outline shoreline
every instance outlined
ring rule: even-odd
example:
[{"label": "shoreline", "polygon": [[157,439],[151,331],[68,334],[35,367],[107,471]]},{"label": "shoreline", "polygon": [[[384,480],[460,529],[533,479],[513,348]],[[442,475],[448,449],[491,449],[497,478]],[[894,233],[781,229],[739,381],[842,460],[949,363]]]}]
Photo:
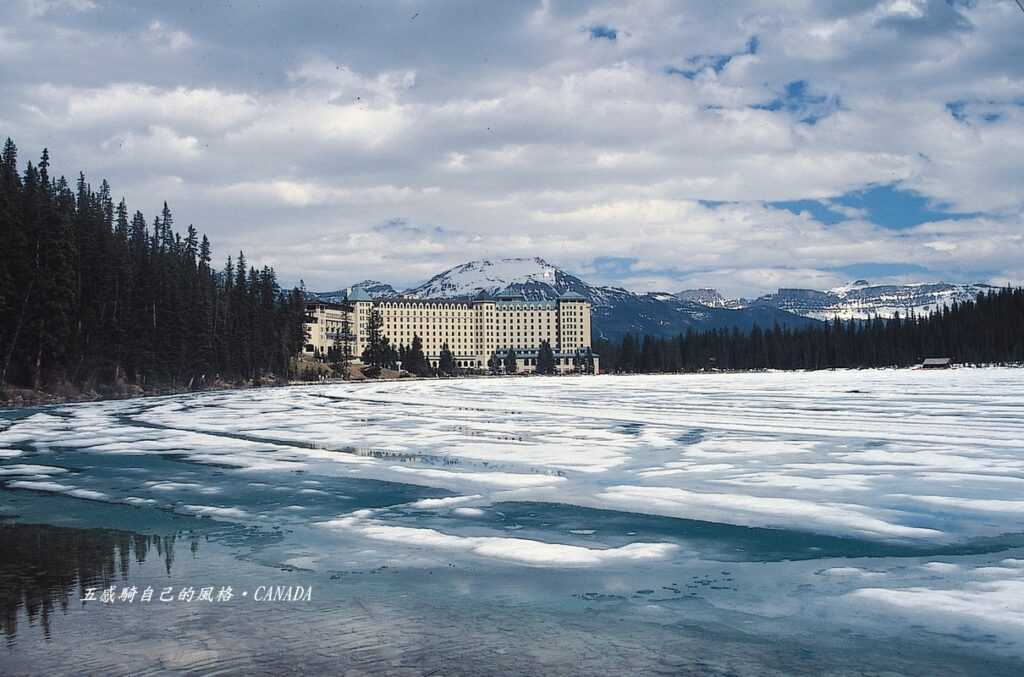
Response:
[{"label": "shoreline", "polygon": [[68,394],[47,390],[39,390],[10,386],[0,391],[0,410],[50,406],[55,405],[91,402],[116,401],[196,393],[280,387],[294,384],[289,382],[249,384],[219,384],[200,389],[165,387],[150,389],[132,388],[124,392],[113,394],[105,394],[95,391],[79,391]]},{"label": "shoreline", "polygon": [[[379,382],[407,380],[445,380],[490,378],[538,378],[533,374],[470,374],[461,376],[408,376],[376,379],[364,378],[350,380],[332,379],[321,381],[308,381],[298,380],[261,383],[235,384],[217,384],[202,389],[162,387],[151,390],[141,390],[110,395],[105,395],[96,391],[80,392],[69,395],[51,391],[9,386],[0,390],[0,411],[78,403],[128,400],[186,394],[299,386]],[[907,367],[852,367],[809,370],[765,369],[741,370],[713,370],[674,372],[602,373],[599,376],[646,376],[746,374],[769,373],[807,373],[823,371],[944,371],[937,369],[923,369],[918,365]],[[1024,369],[1024,363],[1010,363],[1009,364],[957,365],[945,370],[950,371],[1000,368]],[[564,374],[545,377],[554,378],[582,376],[582,374]]]}]

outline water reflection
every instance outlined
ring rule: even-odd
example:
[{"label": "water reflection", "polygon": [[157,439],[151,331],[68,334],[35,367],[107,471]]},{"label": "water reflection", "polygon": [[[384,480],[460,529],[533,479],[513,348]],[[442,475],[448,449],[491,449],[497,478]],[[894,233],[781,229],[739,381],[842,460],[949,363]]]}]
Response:
[{"label": "water reflection", "polygon": [[[298,551],[316,556],[338,543],[290,542],[229,530],[231,546],[221,534],[176,529],[158,537],[124,530],[0,524],[0,617],[9,645],[0,652],[0,674],[140,674],[147,673],[276,675],[280,674],[451,675],[542,675],[651,674],[733,675],[904,674],[1021,675],[1020,660],[985,657],[903,641],[887,645],[857,634],[769,637],[750,624],[734,630],[725,617],[692,600],[622,600],[614,604],[568,597],[573,588],[605,589],[599,576],[574,585],[584,572],[453,566],[434,568],[381,567],[369,570],[310,572],[238,558],[253,545],[268,563],[279,562]],[[86,587],[104,588],[129,581],[142,587],[165,577],[166,584],[227,583],[252,591],[254,585],[297,584],[315,587],[312,602],[267,604],[242,597],[226,604],[84,604],[79,601]],[[43,632],[24,632],[14,641],[21,609]],[[684,611],[684,621],[670,615],[671,609]],[[180,556],[187,546],[197,557]]]},{"label": "water reflection", "polygon": [[[179,535],[148,535],[110,529],[83,529],[27,524],[0,524],[0,627],[10,641],[17,633],[19,610],[23,608],[30,624],[38,624],[47,639],[51,636],[50,620],[56,606],[66,613],[70,604],[81,599],[83,590],[89,587],[106,588],[117,580],[127,580],[132,563],[141,564],[149,558],[162,558],[166,574],[171,575]],[[190,548],[194,554],[199,550],[199,539],[192,535]]]}]

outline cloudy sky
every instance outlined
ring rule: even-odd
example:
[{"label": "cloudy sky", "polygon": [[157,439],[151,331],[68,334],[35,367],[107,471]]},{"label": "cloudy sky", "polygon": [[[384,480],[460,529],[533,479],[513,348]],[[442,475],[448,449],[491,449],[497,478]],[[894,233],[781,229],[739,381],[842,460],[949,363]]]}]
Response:
[{"label": "cloudy sky", "polygon": [[287,283],[303,278],[312,289],[337,288],[368,277],[403,286],[475,257],[540,256],[589,280],[641,290],[715,286],[729,294],[749,296],[782,286],[828,287],[859,277],[880,281],[1024,281],[1024,14],[1014,0],[855,0],[535,2],[396,2],[9,0],[0,3],[0,135],[15,138],[25,161],[49,146],[56,171],[110,179],[116,194],[151,218],[166,198],[180,227],[190,222],[209,235],[220,257],[243,248],[252,262],[273,264]]}]

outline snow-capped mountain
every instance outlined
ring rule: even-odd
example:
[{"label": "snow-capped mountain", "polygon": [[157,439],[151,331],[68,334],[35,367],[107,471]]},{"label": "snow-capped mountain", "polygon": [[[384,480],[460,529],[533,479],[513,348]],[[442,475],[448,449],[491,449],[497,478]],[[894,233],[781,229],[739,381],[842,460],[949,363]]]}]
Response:
[{"label": "snow-capped mountain", "polygon": [[398,292],[389,284],[374,280],[364,280],[353,285],[349,288],[326,292],[318,292],[309,294],[322,301],[333,303],[339,302],[346,297],[348,290],[359,288],[365,291],[373,299],[397,296]]},{"label": "snow-capped mountain", "polygon": [[471,261],[440,273],[421,285],[405,291],[404,295],[416,298],[444,298],[475,297],[482,294],[493,295],[499,292],[519,293],[531,300],[551,300],[570,290],[584,295],[589,286],[581,280],[567,273],[538,257]]},{"label": "snow-capped mountain", "polygon": [[364,280],[364,281],[354,284],[352,288],[360,288],[373,298],[383,298],[397,296],[399,292],[389,284],[374,280]]},{"label": "snow-capped mountain", "polygon": [[746,307],[759,305],[772,307],[814,319],[830,320],[836,317],[843,319],[869,319],[873,317],[891,318],[898,312],[902,317],[912,312],[918,315],[925,315],[955,302],[974,299],[978,294],[995,289],[989,285],[936,283],[900,285],[873,285],[865,280],[858,280],[849,284],[825,291],[805,289],[779,289],[776,293],[763,296],[749,303]]},{"label": "snow-capped mountain", "polygon": [[[618,287],[592,285],[538,257],[477,260],[465,263],[438,274],[422,284],[399,293],[392,285],[374,280],[365,280],[352,286],[365,290],[373,298],[404,296],[416,298],[470,298],[501,293],[518,293],[531,300],[553,300],[567,292],[576,292],[591,301],[595,336],[617,339],[626,333],[672,336],[685,331],[730,328],[748,330],[754,326],[769,327],[775,325],[797,327],[837,317],[848,319],[890,318],[898,312],[905,317],[910,311],[922,315],[957,301],[969,300],[993,287],[980,284],[951,284],[873,285],[863,279],[826,291],[807,289],[781,289],[753,300],[726,298],[715,289],[705,288],[684,290],[673,294],[665,292],[637,293]],[[324,301],[339,301],[347,290],[310,294]]]},{"label": "snow-capped mountain", "polygon": [[700,288],[681,291],[673,295],[680,300],[693,302],[713,308],[729,308],[734,309],[746,307],[750,303],[744,299],[729,299],[723,296],[718,290],[711,288]]},{"label": "snow-capped mountain", "polygon": [[482,294],[513,293],[520,294],[531,300],[553,300],[567,292],[576,292],[591,301],[592,319],[595,335],[606,338],[618,338],[627,333],[673,336],[690,329],[697,330],[738,327],[747,331],[755,324],[770,326],[775,323],[792,326],[804,325],[812,321],[784,311],[768,307],[745,309],[713,308],[666,293],[638,294],[619,287],[591,285],[540,258],[536,257],[472,261],[438,274],[423,284],[406,291],[402,295],[418,298],[472,298]]}]

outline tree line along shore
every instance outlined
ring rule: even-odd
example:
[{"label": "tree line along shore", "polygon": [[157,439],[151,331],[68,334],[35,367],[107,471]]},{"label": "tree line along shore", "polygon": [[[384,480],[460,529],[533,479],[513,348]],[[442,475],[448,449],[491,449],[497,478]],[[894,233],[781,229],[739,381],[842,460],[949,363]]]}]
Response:
[{"label": "tree line along shore", "polygon": [[[49,151],[20,169],[17,146],[8,138],[0,156],[0,402],[16,406],[84,399],[114,398],[232,387],[251,387],[350,375],[350,356],[314,366],[297,359],[305,342],[305,292],[301,287],[282,290],[273,267],[250,265],[242,251],[215,267],[211,242],[192,225],[178,231],[168,203],[151,220],[118,199],[105,179],[95,189],[81,172],[73,183],[51,175]],[[800,329],[754,327],[748,334],[735,329],[682,334],[671,339],[628,334],[616,342],[596,337],[591,343],[606,373],[654,373],[717,370],[802,369],[909,366],[931,356],[947,356],[960,363],[1008,364],[1024,362],[1024,289],[1007,288],[924,315],[844,322],[838,320]],[[360,377],[387,375],[396,363],[415,376],[460,375],[447,360],[435,370],[423,358],[421,345],[391,347],[377,341],[361,359],[371,368],[359,370]],[[502,372],[500,356],[496,356],[491,372]]]}]

